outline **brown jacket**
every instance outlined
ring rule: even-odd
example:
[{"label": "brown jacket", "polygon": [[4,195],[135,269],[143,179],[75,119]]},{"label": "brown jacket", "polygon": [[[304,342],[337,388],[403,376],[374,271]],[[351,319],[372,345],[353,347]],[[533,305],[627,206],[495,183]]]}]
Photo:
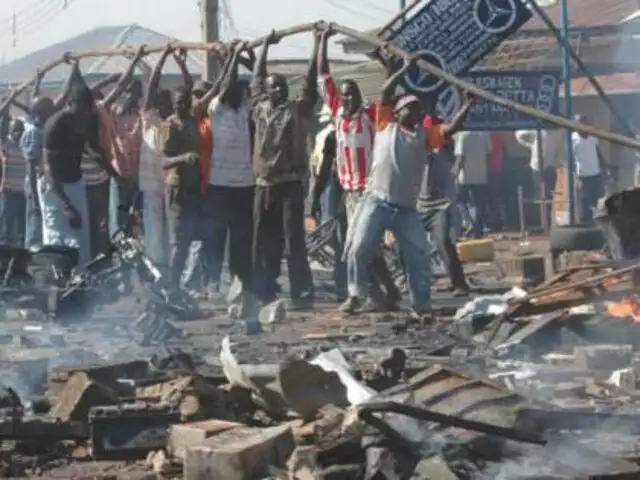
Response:
[{"label": "brown jacket", "polygon": [[309,166],[309,138],[311,122],[313,117],[315,104],[318,98],[317,86],[314,82],[304,87],[299,97],[293,101],[287,101],[280,105],[274,106],[265,95],[264,83],[263,79],[258,79],[252,87],[253,116],[255,127],[253,162],[257,185],[268,186],[275,185],[289,181],[306,180]]}]

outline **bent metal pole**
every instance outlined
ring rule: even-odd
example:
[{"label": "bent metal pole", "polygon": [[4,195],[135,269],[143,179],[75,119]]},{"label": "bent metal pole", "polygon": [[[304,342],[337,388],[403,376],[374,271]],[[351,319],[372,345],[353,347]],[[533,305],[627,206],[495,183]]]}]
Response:
[{"label": "bent metal pole", "polygon": [[[375,35],[365,33],[337,24],[331,24],[334,31],[357,40],[370,44],[373,48],[386,47],[390,53],[405,59],[415,59],[418,67],[446,82],[468,91],[480,98],[517,111],[562,128],[566,128],[583,133],[633,149],[640,150],[640,141],[621,135],[590,126],[536,109],[505,98],[480,88],[473,84],[460,79],[430,63],[418,58],[390,42],[386,42]],[[68,57],[72,59],[78,59],[86,57],[107,56],[115,56],[135,53],[139,47],[124,47],[82,52],[73,52]],[[171,45],[177,49],[204,50],[215,52],[221,55],[226,55],[228,51],[227,47],[220,43],[188,42],[176,42]],[[284,29],[276,30],[276,35],[280,38],[312,31],[315,27],[322,28],[330,24],[323,21],[301,24]],[[35,81],[35,77],[20,85],[9,94],[13,99]],[[40,70],[43,74],[65,62],[65,58],[49,63]],[[167,45],[144,46],[144,52],[149,53],[162,52]],[[260,46],[268,36],[268,34],[249,42],[249,46],[253,48]]]}]

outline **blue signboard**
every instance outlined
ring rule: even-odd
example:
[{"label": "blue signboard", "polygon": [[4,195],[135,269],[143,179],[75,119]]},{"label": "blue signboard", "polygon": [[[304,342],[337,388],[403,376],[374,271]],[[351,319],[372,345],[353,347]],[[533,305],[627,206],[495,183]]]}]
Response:
[{"label": "blue signboard", "polygon": [[[561,73],[556,70],[530,71],[511,71],[479,70],[470,72],[460,78],[497,95],[531,107],[553,114],[559,115],[559,87],[561,80]],[[479,99],[472,108],[465,126],[465,130],[508,130],[546,128],[556,128],[552,125],[542,124],[535,118],[497,104]],[[440,117],[446,120],[450,120],[464,103],[463,92],[454,85],[450,85],[438,95],[437,111]]]},{"label": "blue signboard", "polygon": [[[431,0],[387,38],[401,48],[417,55],[444,70],[456,76],[466,72],[508,37],[514,33],[533,16],[522,0]],[[437,93],[447,86],[445,82],[417,68],[407,72],[404,80],[406,89],[418,94]]]}]

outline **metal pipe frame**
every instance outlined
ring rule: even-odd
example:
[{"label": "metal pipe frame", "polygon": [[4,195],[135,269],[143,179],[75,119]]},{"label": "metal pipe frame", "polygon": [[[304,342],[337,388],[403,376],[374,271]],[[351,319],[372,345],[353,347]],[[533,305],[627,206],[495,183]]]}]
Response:
[{"label": "metal pipe frame", "polygon": [[[369,44],[375,48],[385,47],[390,53],[407,61],[414,62],[418,68],[446,82],[454,85],[482,99],[533,117],[543,122],[548,122],[559,127],[576,131],[636,150],[640,150],[640,141],[626,136],[587,125],[528,106],[519,103],[495,94],[463,80],[408,52],[389,42],[384,41],[375,35],[358,31],[348,27],[323,21],[301,24],[284,29],[276,30],[276,35],[281,38],[294,35],[311,32],[317,29],[323,29],[330,26],[337,33],[348,36]],[[177,42],[172,44],[176,49],[199,50],[211,51],[223,57],[229,54],[229,49],[227,45],[217,42],[212,43],[196,42]],[[135,53],[140,47],[126,47],[71,53],[70,60],[87,57],[110,56],[116,56]],[[35,76],[20,85],[10,94],[10,98],[14,98],[35,82]],[[45,65],[40,71],[44,73],[66,62],[63,57]],[[255,48],[264,44],[270,34],[252,40],[247,44],[251,48]],[[154,53],[163,51],[167,45],[145,46],[144,53]]]}]

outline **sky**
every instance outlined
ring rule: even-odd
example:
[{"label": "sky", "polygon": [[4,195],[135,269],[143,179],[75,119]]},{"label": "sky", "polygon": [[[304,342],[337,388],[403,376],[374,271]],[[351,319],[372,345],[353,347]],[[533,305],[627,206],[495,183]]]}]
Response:
[{"label": "sky", "polygon": [[[200,40],[200,20],[198,0],[0,0],[0,59],[5,63],[47,46],[100,26],[129,24],[134,23],[183,40]],[[280,28],[323,19],[361,30],[369,29],[386,23],[399,8],[399,1],[390,0],[275,0],[220,0],[223,12],[228,12],[222,19],[222,39],[241,38],[253,38],[266,33],[273,28]],[[273,58],[298,58],[307,56],[311,48],[311,35],[307,34],[285,39],[271,50]],[[342,56],[339,48],[333,44],[330,51],[330,56]]]}]

